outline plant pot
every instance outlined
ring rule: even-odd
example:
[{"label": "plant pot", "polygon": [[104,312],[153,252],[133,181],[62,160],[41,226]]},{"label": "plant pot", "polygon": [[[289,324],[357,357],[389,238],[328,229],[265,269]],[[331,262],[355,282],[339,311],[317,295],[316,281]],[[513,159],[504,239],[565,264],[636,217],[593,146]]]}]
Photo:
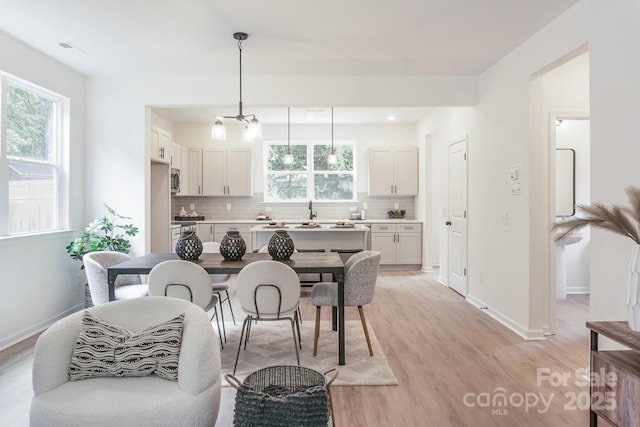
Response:
[{"label": "plant pot", "polygon": [[237,261],[242,259],[242,257],[246,252],[246,243],[238,231],[228,231],[222,239],[220,243],[220,252],[224,259],[228,261]]},{"label": "plant pot", "polygon": [[176,244],[176,253],[181,259],[188,260],[197,260],[201,254],[203,249],[201,240],[200,240],[195,231],[186,231],[181,234]]},{"label": "plant pot", "polygon": [[286,230],[276,230],[270,239],[268,245],[268,251],[274,260],[289,260],[294,251],[294,243],[292,239]]}]

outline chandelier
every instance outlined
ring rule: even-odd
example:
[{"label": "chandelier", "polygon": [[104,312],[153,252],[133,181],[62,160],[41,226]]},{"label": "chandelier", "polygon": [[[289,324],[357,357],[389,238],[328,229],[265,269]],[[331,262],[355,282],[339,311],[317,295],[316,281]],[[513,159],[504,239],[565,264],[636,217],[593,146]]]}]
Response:
[{"label": "chandelier", "polygon": [[242,91],[242,42],[248,38],[247,34],[243,32],[237,32],[233,34],[233,38],[237,40],[239,53],[239,111],[237,115],[233,116],[225,116],[217,117],[212,127],[211,134],[212,139],[217,140],[226,140],[226,128],[222,119],[235,119],[245,124],[242,138],[244,142],[253,143],[262,138],[262,132],[260,123],[254,114],[243,114]]}]

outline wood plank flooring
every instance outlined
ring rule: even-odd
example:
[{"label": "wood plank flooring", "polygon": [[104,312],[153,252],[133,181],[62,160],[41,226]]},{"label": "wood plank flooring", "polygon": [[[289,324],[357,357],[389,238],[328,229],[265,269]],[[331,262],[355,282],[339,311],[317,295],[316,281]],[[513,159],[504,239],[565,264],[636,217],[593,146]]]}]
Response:
[{"label": "wood plank flooring", "polygon": [[[336,425],[341,427],[364,426],[584,426],[588,425],[588,387],[579,375],[588,365],[588,331],[585,326],[588,314],[588,296],[572,296],[558,304],[558,333],[543,341],[525,341],[453,292],[435,281],[434,276],[419,272],[384,272],[380,273],[374,303],[365,307],[368,322],[372,327],[399,382],[398,386],[337,386],[332,388]],[[30,365],[34,339],[0,352],[0,426],[27,426],[31,394]],[[232,426],[234,396],[232,387],[224,387],[217,426]],[[304,321],[313,321],[314,311],[306,297],[301,304]],[[355,320],[359,317],[355,308],[347,308],[346,318]],[[552,383],[562,374],[570,378],[563,384]],[[328,320],[331,310],[323,310],[323,314]],[[500,396],[506,397],[506,405],[501,405]]]}]

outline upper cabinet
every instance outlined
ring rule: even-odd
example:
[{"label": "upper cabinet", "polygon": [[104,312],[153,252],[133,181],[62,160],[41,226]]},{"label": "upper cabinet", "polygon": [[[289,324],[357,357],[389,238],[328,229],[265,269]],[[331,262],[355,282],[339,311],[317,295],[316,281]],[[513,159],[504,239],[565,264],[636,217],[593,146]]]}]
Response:
[{"label": "upper cabinet", "polygon": [[208,148],[203,150],[203,156],[202,183],[204,195],[219,196],[252,196],[252,151],[248,148]]},{"label": "upper cabinet", "polygon": [[187,167],[186,173],[184,171],[180,174],[186,178],[186,182],[183,181],[182,187],[187,190],[181,195],[202,195],[202,148],[187,148],[187,162],[186,160]]},{"label": "upper cabinet", "polygon": [[409,196],[418,195],[418,147],[391,148],[371,147],[369,154],[369,195],[388,195]]},{"label": "upper cabinet", "polygon": [[182,146],[172,141],[171,146],[171,168],[181,170],[182,168]]},{"label": "upper cabinet", "polygon": [[169,164],[171,163],[171,148],[172,138],[170,133],[160,127],[151,126],[150,129],[149,136],[150,154],[151,160]]}]

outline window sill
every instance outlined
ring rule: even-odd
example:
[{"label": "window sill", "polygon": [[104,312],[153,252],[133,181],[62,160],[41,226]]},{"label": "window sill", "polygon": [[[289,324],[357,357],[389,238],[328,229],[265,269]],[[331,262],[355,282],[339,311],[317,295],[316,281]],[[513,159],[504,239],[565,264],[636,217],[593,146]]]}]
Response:
[{"label": "window sill", "polygon": [[38,242],[50,240],[54,240],[63,238],[71,240],[75,231],[70,229],[59,230],[37,233],[6,236],[0,236],[0,247],[12,245],[18,243],[22,244]]}]

